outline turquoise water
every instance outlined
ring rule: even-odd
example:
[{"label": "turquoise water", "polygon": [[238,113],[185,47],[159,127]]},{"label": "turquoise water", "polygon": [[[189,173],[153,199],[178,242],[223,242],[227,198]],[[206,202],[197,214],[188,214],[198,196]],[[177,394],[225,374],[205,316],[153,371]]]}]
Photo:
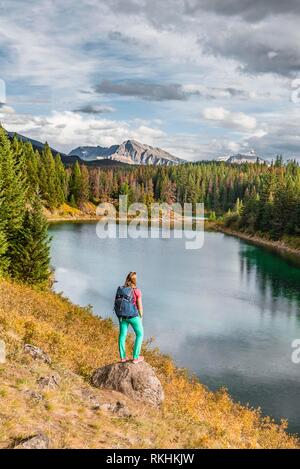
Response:
[{"label": "turquoise water", "polygon": [[94,223],[51,225],[52,243],[52,262],[56,269],[55,291],[61,291],[73,301],[81,305],[92,304],[95,312],[103,317],[112,317],[113,300],[116,287],[123,282],[128,271],[137,270],[139,286],[142,290],[145,314],[144,325],[147,338],[155,336],[155,341],[162,351],[171,354],[179,366],[187,368],[197,374],[202,382],[213,390],[225,386],[236,400],[261,408],[263,413],[276,419],[285,418],[289,419],[289,430],[300,432],[300,364],[291,363],[292,341],[300,338],[300,269],[271,252],[219,233],[205,233],[204,248],[197,250],[186,250],[182,239],[98,239]]}]

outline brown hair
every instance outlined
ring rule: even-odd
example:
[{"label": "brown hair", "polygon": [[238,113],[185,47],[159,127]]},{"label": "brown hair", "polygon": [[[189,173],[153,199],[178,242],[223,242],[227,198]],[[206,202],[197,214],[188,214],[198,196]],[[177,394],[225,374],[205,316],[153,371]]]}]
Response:
[{"label": "brown hair", "polygon": [[125,283],[125,287],[137,288],[136,287],[136,272],[129,272],[126,278]]}]

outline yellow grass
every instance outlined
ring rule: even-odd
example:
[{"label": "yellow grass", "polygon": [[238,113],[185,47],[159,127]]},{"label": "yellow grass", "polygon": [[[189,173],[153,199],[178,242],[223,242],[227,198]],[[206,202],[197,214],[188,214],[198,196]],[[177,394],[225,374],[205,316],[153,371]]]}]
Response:
[{"label": "yellow grass", "polygon": [[[118,393],[93,389],[88,383],[90,375],[95,368],[117,360],[117,331],[112,321],[94,316],[90,310],[73,305],[67,300],[51,292],[41,292],[25,286],[4,281],[0,282],[0,336],[7,344],[8,362],[0,367],[0,447],[8,447],[15,440],[38,430],[46,432],[50,438],[52,447],[111,448],[159,447],[180,448],[290,448],[299,447],[299,441],[286,433],[284,423],[279,426],[261,417],[259,412],[233,402],[224,389],[214,394],[185,372],[176,368],[171,359],[146,346],[144,352],[146,359],[156,370],[165,390],[165,402],[161,409],[156,410],[131,401]],[[134,413],[133,417],[121,418],[107,412],[91,410],[81,395],[83,389],[88,389],[103,402],[123,400]],[[54,362],[51,368],[34,360],[23,352],[24,341],[39,346],[49,354]],[[37,382],[38,377],[48,375],[54,370],[63,377],[59,389],[40,392]],[[30,399],[26,393],[28,389],[43,393],[43,399],[40,403]]]},{"label": "yellow grass", "polygon": [[57,208],[52,211],[48,210],[49,209],[44,208],[44,213],[48,221],[71,220],[92,219],[96,219],[96,207],[93,203],[89,202],[85,202],[80,208],[73,207],[66,203],[62,204],[59,208]]}]

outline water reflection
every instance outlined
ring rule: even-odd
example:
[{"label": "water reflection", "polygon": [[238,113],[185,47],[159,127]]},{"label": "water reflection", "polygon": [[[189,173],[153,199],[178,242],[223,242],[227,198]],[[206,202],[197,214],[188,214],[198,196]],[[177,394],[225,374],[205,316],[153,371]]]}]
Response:
[{"label": "water reflection", "polygon": [[243,243],[240,247],[240,270],[241,276],[245,277],[249,286],[255,277],[256,286],[260,294],[260,306],[263,313],[267,308],[274,314],[279,312],[283,312],[288,315],[296,314],[300,319],[300,269],[295,265],[289,263],[275,254],[258,247]]}]

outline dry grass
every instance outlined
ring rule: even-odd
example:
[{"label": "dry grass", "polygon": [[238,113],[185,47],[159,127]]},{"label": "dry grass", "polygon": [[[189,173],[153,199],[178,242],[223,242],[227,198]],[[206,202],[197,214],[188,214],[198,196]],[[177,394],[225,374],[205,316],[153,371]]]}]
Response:
[{"label": "dry grass", "polygon": [[70,217],[74,217],[74,218],[81,215],[81,211],[77,208],[71,206],[66,203],[64,203],[58,208],[52,211],[48,210],[49,209],[44,208],[44,212],[47,218],[50,219],[62,216]]},{"label": "dry grass", "polygon": [[83,220],[87,219],[87,220],[91,219],[95,220],[99,218],[96,215],[96,206],[90,202],[86,202],[80,208],[73,207],[65,203],[58,208],[51,211],[45,208],[44,209],[44,213],[49,222],[53,221],[74,220]]},{"label": "dry grass", "polygon": [[[115,447],[188,448],[290,448],[299,447],[299,441],[285,432],[285,424],[278,426],[268,419],[263,419],[258,412],[234,403],[224,390],[212,393],[185,372],[176,368],[170,358],[163,356],[156,350],[143,350],[147,360],[154,367],[164,387],[166,398],[162,409],[156,410],[134,403],[117,393],[92,389],[88,383],[91,372],[98,367],[118,359],[116,343],[117,331],[111,320],[104,320],[93,315],[89,309],[77,307],[54,293],[37,291],[26,286],[0,281],[0,336],[7,342],[8,362],[0,368],[0,447],[7,447],[17,438],[23,437],[38,430],[47,432],[54,448],[70,447],[93,448]],[[92,410],[82,395],[83,389],[91,391],[102,402],[122,400],[134,411],[134,417],[120,418],[106,412]],[[37,378],[48,374],[54,370],[62,376],[60,388],[42,392],[44,398],[38,402],[28,398],[27,389],[39,391]],[[35,344],[48,352],[53,361],[52,369],[47,365],[36,362],[22,352],[24,342]]]}]

